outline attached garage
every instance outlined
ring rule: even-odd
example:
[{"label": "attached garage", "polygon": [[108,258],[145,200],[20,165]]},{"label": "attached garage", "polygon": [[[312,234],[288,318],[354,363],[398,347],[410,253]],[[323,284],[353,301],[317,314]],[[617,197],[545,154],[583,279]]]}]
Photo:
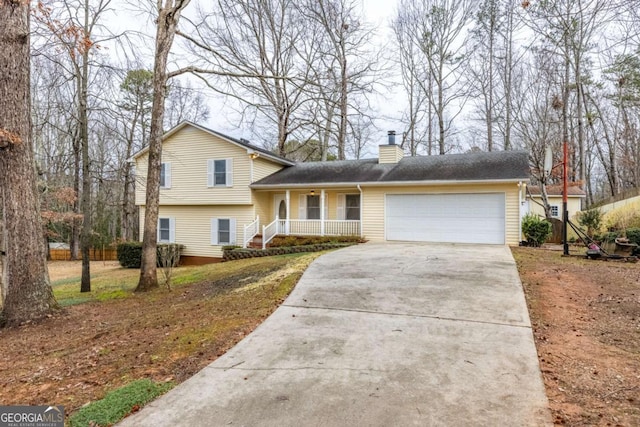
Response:
[{"label": "attached garage", "polygon": [[387,194],[385,198],[385,240],[398,241],[445,242],[453,243],[505,244],[505,211],[506,197],[505,193],[471,193],[465,194]]}]

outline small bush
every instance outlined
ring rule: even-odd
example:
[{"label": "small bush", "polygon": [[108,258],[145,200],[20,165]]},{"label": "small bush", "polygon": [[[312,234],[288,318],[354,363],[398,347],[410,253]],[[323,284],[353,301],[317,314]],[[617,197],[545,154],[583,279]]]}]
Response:
[{"label": "small bush", "polygon": [[70,426],[74,427],[97,426],[110,426],[121,420],[130,413],[164,393],[173,387],[173,383],[155,383],[148,379],[142,379],[131,383],[125,386],[110,392],[104,398],[78,410],[69,420]]},{"label": "small bush", "polygon": [[533,214],[528,214],[523,218],[522,225],[522,230],[530,246],[539,247],[552,235],[552,224],[548,221]]},{"label": "small bush", "polygon": [[[142,242],[125,242],[119,244],[117,247],[117,257],[121,266],[127,268],[140,268],[141,264],[142,250]],[[173,244],[158,244],[157,251],[158,267],[162,267],[161,262],[160,262],[163,258],[162,254],[169,250],[169,253],[178,253],[175,258],[176,262],[175,268],[179,262],[181,252],[184,247],[183,245]]]},{"label": "small bush", "polygon": [[129,268],[140,268],[141,259],[142,251],[142,242],[124,242],[117,245],[117,257],[119,262],[122,267]]},{"label": "small bush", "polygon": [[603,216],[601,210],[597,209],[592,209],[578,213],[577,216],[578,223],[582,226],[587,228],[587,235],[592,236],[599,230],[602,224],[602,220]]}]

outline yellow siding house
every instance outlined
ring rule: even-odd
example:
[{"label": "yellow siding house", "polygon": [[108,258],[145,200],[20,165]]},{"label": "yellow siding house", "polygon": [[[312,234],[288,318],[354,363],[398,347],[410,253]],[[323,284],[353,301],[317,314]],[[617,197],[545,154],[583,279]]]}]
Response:
[{"label": "yellow siding house", "polygon": [[[210,262],[220,258],[225,245],[245,246],[259,234],[264,246],[276,235],[357,235],[372,241],[407,241],[494,244],[517,244],[520,237],[521,208],[524,204],[524,189],[529,177],[528,153],[521,151],[459,154],[423,157],[404,157],[402,149],[395,144],[395,135],[390,131],[388,143],[380,145],[379,159],[295,163],[255,146],[244,140],[238,140],[190,122],[184,122],[165,134],[163,145],[158,231],[158,241],[179,243],[185,246],[184,255],[188,262]],[[141,230],[144,221],[147,151],[143,150],[134,156],[137,177],[136,203],[140,208]]]}]

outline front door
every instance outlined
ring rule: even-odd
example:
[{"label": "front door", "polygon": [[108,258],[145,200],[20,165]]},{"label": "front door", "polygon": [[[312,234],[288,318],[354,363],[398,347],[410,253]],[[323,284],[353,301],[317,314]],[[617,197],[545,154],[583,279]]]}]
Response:
[{"label": "front door", "polygon": [[283,220],[287,219],[286,198],[286,194],[274,194],[274,219],[276,215],[279,219]]}]

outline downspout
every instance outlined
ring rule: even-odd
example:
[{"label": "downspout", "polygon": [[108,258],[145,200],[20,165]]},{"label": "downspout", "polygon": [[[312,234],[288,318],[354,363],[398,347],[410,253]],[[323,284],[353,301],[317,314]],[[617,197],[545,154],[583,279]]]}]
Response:
[{"label": "downspout", "polygon": [[360,184],[357,184],[357,187],[360,193],[360,236],[362,239],[363,235],[363,192],[361,187]]},{"label": "downspout", "polygon": [[518,232],[519,240],[522,241],[522,236],[523,238],[522,231],[522,221],[523,199],[523,187],[522,189],[523,184],[521,180],[518,184],[518,190],[519,212],[519,223]]},{"label": "downspout", "polygon": [[325,219],[326,221],[325,214],[325,194],[326,194],[324,189],[321,189],[320,200],[320,214],[321,224],[320,230],[321,236],[325,236]]}]

